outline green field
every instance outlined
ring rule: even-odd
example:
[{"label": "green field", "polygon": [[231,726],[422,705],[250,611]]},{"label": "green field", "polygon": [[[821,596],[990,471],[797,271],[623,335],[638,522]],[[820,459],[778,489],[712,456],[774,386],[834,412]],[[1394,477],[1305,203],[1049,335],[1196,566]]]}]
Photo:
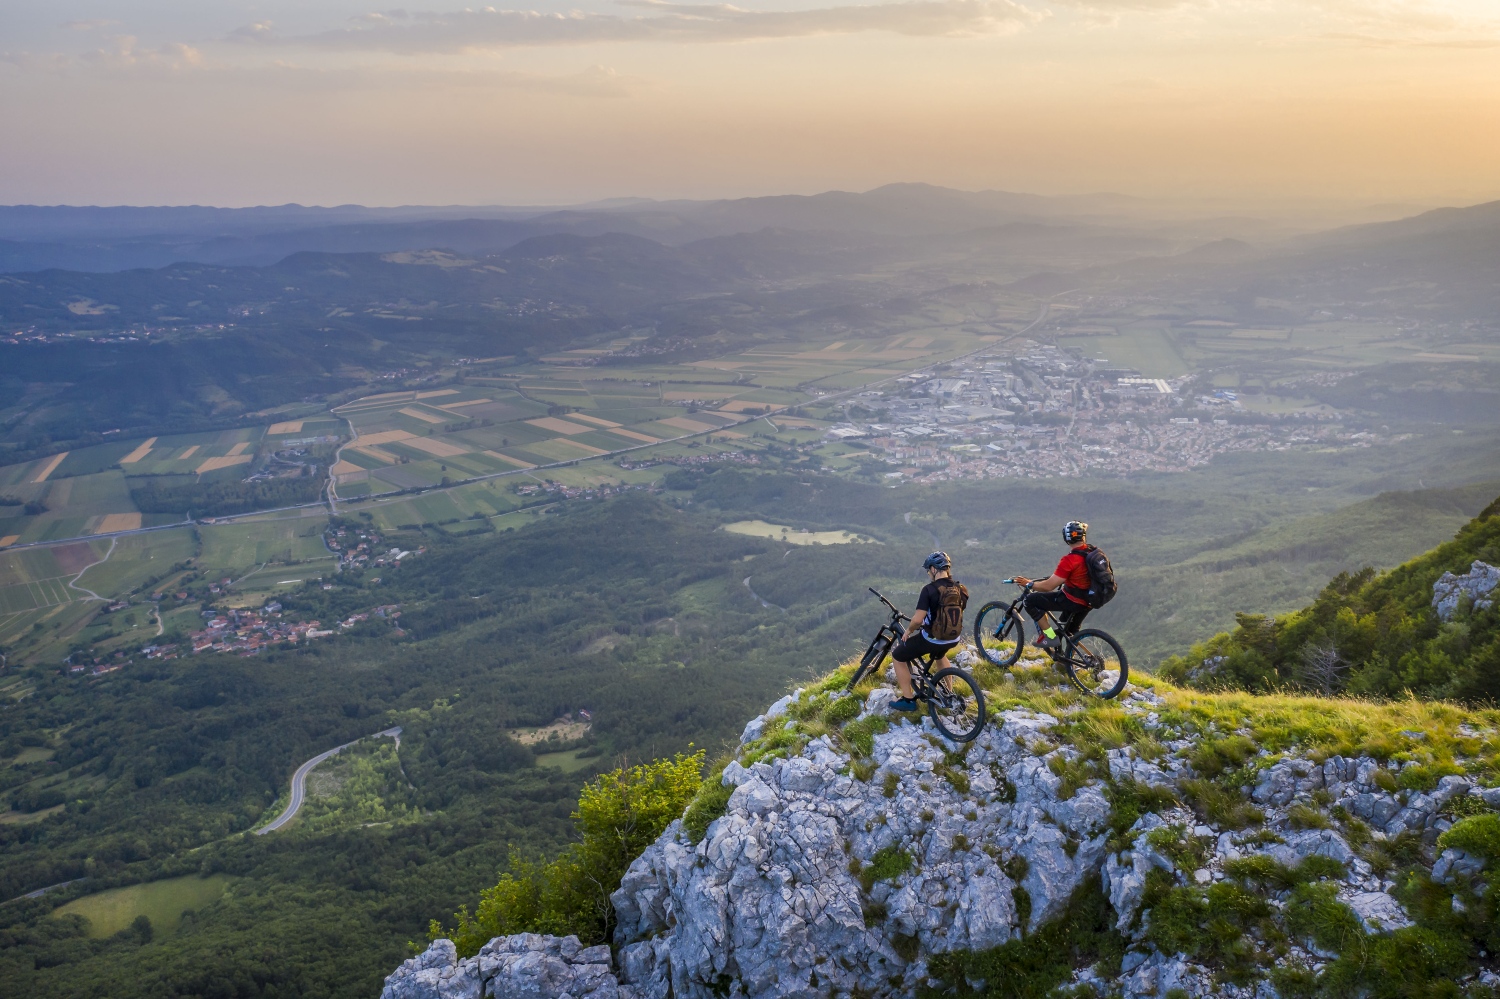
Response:
[{"label": "green field", "polygon": [[77,915],[89,920],[89,937],[98,939],[110,936],[130,926],[135,919],[143,915],[149,919],[156,934],[169,935],[176,932],[185,910],[196,911],[212,903],[224,894],[233,879],[224,874],[205,878],[190,875],[161,881],[107,890],[72,901],[54,911],[54,915]]},{"label": "green field", "polygon": [[234,578],[254,567],[269,562],[290,562],[329,557],[329,553],[322,541],[322,532],[326,525],[326,517],[269,521],[247,521],[218,525],[204,525],[198,529],[203,543],[198,563],[207,570],[220,571]]},{"label": "green field", "polygon": [[87,569],[77,583],[104,596],[116,595],[130,590],[148,578],[164,576],[173,565],[193,557],[197,550],[192,528],[185,527],[116,538],[107,559]]}]

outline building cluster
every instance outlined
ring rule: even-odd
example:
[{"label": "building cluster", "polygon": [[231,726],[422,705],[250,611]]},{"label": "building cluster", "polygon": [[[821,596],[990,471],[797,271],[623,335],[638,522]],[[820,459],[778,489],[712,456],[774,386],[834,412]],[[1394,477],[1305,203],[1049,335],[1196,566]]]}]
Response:
[{"label": "building cluster", "polygon": [[273,644],[301,642],[335,634],[333,629],[322,629],[319,621],[296,622],[284,618],[281,604],[271,601],[258,610],[243,609],[222,611],[214,610],[204,611],[205,623],[203,630],[191,633],[189,639],[193,654],[208,652],[237,652],[243,655],[252,655]]},{"label": "building cluster", "polygon": [[338,556],[340,569],[360,569],[374,567],[393,566],[407,558],[423,554],[428,550],[424,547],[413,550],[404,550],[398,547],[381,550],[382,538],[375,530],[331,526],[324,532],[324,541],[327,548]]},{"label": "building cluster", "polygon": [[850,412],[876,416],[872,422],[853,421],[830,428],[827,437],[858,442],[894,468],[886,477],[922,481],[1003,477],[1047,478],[1078,475],[1181,471],[1207,463],[1217,455],[1238,451],[1283,451],[1299,447],[1368,446],[1378,438],[1334,425],[1340,413],[1322,405],[1275,417],[1247,413],[1236,391],[1222,389],[1195,396],[1185,393],[1187,379],[1146,378],[1136,371],[1076,357],[1052,345],[1026,343],[1014,357],[976,359],[956,371],[915,373],[898,380],[893,390],[861,393]]},{"label": "building cluster", "polygon": [[620,495],[626,492],[641,490],[652,491],[648,484],[612,483],[590,486],[568,486],[549,479],[541,482],[516,485],[515,492],[522,496],[552,496],[570,499],[600,499]]}]

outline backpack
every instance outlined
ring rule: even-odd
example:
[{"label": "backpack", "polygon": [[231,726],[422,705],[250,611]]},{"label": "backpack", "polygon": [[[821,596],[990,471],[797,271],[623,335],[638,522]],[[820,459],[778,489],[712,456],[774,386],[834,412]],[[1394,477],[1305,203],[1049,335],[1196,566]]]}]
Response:
[{"label": "backpack", "polygon": [[939,579],[939,605],[929,616],[929,620],[924,623],[924,629],[934,642],[951,642],[959,639],[963,632],[963,618],[969,596],[967,588],[956,580]]},{"label": "backpack", "polygon": [[1106,554],[1092,545],[1088,545],[1084,553],[1085,563],[1089,574],[1090,584],[1088,591],[1079,595],[1085,599],[1091,609],[1097,609],[1108,603],[1117,594],[1118,586],[1110,562]]}]

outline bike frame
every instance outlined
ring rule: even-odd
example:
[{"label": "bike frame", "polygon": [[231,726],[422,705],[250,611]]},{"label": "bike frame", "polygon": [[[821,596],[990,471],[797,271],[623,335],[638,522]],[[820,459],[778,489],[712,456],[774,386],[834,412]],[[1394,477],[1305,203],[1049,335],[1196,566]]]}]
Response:
[{"label": "bike frame", "polygon": [[[872,671],[882,665],[893,649],[895,643],[902,639],[903,632],[902,623],[911,621],[909,616],[903,614],[899,609],[880,593],[872,587],[868,589],[890,609],[892,616],[890,621],[883,626],[869,647],[873,648],[884,639],[880,654],[869,667]],[[924,697],[931,688],[931,655],[922,655],[906,664],[911,672],[913,689],[920,697]]]}]

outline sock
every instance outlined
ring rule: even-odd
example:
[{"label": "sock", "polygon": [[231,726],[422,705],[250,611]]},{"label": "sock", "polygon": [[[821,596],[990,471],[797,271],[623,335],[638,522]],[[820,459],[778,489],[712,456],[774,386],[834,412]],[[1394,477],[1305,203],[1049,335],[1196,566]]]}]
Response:
[{"label": "sock", "polygon": [[1054,639],[1057,637],[1054,629],[1050,627],[1044,630],[1044,634],[1046,638],[1050,639]]}]

